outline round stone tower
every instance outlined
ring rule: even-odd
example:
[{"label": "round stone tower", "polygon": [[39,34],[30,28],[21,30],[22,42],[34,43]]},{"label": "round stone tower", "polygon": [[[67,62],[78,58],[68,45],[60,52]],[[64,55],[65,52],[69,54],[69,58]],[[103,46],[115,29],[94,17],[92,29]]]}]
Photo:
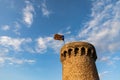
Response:
[{"label": "round stone tower", "polygon": [[95,63],[95,62],[97,58],[95,49],[93,45],[89,43],[85,42],[72,42],[67,44],[66,44],[61,48],[60,57],[62,64],[62,80],[99,80],[99,78]]}]

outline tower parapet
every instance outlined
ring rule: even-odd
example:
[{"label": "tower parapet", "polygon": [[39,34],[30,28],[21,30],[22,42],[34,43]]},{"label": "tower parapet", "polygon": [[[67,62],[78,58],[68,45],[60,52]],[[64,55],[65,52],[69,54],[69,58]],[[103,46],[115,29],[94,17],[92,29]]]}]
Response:
[{"label": "tower parapet", "polygon": [[73,42],[68,44],[67,44],[62,47],[61,50],[61,56],[60,54],[61,62],[62,62],[68,58],[70,58],[74,56],[74,57],[79,56],[88,56],[94,59],[95,62],[97,58],[95,49],[93,45],[89,43],[85,42]]},{"label": "tower parapet", "polygon": [[60,57],[62,63],[62,67],[63,73],[62,72],[63,78],[63,80],[99,80],[98,73],[96,67],[95,62],[97,58],[96,52],[94,46],[92,44],[85,42],[72,42],[67,44],[66,44],[61,48]]}]

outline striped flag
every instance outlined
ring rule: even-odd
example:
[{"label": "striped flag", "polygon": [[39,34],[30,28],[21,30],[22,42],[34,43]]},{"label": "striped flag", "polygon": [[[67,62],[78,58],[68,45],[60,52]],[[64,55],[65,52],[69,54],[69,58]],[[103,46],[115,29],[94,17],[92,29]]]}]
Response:
[{"label": "striped flag", "polygon": [[54,36],[55,41],[56,40],[63,40],[64,42],[64,35],[56,34]]}]

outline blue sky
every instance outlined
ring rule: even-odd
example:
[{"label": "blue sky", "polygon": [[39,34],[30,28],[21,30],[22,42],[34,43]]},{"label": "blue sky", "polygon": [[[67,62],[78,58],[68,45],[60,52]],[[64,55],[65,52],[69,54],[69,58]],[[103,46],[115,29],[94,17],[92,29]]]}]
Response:
[{"label": "blue sky", "polygon": [[52,36],[56,33],[64,34],[66,43],[73,41],[86,41],[91,43],[96,46],[95,47],[97,52],[98,58],[96,62],[97,67],[99,75],[101,80],[119,80],[120,78],[120,63],[119,65],[120,59],[120,37],[119,39],[120,31],[120,8],[120,0],[0,0],[0,80],[62,80],[62,69],[59,57],[59,52],[64,43],[61,41],[55,41]]}]

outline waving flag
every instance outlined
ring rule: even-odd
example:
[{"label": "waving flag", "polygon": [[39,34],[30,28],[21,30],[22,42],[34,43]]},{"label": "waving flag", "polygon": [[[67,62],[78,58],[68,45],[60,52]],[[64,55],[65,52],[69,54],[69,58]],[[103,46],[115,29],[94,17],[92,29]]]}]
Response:
[{"label": "waving flag", "polygon": [[63,40],[64,42],[64,35],[56,34],[54,36],[55,41],[56,40]]}]

